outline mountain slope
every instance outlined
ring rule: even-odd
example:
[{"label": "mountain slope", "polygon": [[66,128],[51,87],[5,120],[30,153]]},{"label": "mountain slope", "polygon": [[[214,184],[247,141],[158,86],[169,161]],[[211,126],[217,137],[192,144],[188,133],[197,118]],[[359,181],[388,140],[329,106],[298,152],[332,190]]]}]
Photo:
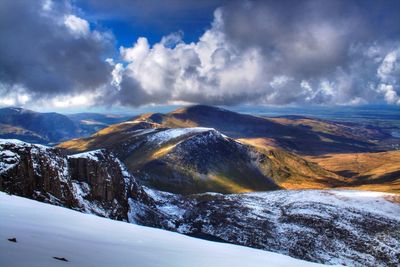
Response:
[{"label": "mountain slope", "polygon": [[387,152],[367,153],[357,153],[335,154],[328,154],[322,157],[308,157],[309,160],[317,163],[327,169],[338,174],[348,177],[348,186],[354,188],[368,190],[374,189],[375,190],[400,193],[400,151],[385,151]]},{"label": "mountain slope", "polygon": [[[81,150],[89,150],[103,148],[110,150],[122,160],[133,174],[144,184],[162,190],[186,194],[210,191],[230,193],[277,189],[279,188],[276,184],[258,165],[261,155],[247,146],[236,142],[212,129],[206,128],[178,128],[174,129],[158,128],[137,128],[141,127],[153,127],[151,123],[133,122],[114,125],[101,131],[89,138],[71,141],[60,144],[59,148],[67,148],[74,151]],[[263,164],[267,165],[269,160],[265,159]]]},{"label": "mountain slope", "polygon": [[197,193],[210,191],[226,193],[234,193],[254,191],[260,191],[279,188],[275,184],[285,188],[318,188],[333,187],[342,185],[346,182],[340,177],[300,158],[294,154],[271,147],[259,147],[244,139],[238,139],[239,143],[211,128],[198,127],[182,128],[163,128],[159,125],[161,114],[148,114],[140,117],[135,120],[113,125],[106,128],[87,138],[76,139],[61,143],[58,147],[65,149],[71,153],[102,148],[106,148],[114,153],[120,158],[142,183],[161,190],[178,193]]},{"label": "mountain slope", "polygon": [[398,195],[364,191],[314,190],[280,190],[272,192],[237,194],[228,195],[216,194],[205,194],[189,196],[181,199],[169,194],[153,194],[150,190],[146,190],[156,201],[159,210],[174,211],[170,212],[178,218],[176,224],[179,232],[195,236],[213,238],[247,246],[266,249],[298,258],[329,264],[343,264],[347,266],[398,266],[400,257],[400,234],[398,230],[400,226],[400,208]]},{"label": "mountain slope", "polygon": [[[0,266],[63,266],[67,265],[76,266],[141,266],[145,267],[160,266],[261,266],[269,265],[278,266],[319,266],[321,265],[291,258],[286,256],[273,253],[244,247],[201,240],[166,231],[109,220],[90,215],[83,214],[63,208],[53,206],[14,196],[9,196],[0,192],[0,254]],[[10,242],[6,239],[16,237],[17,243]],[[53,257],[65,258],[68,262],[63,262]]]},{"label": "mountain slope", "polygon": [[[398,266],[400,248],[399,221],[400,208],[398,195],[372,192],[325,190],[278,190],[270,192],[222,195],[215,193],[196,194],[183,196],[145,188],[138,184],[115,157],[103,150],[84,153],[67,157],[59,154],[59,150],[17,142],[3,141],[2,154],[0,158],[0,180],[1,190],[46,202],[133,223],[176,231],[192,236],[270,250],[303,259],[330,264],[343,264],[353,266]],[[52,172],[53,166],[57,166],[61,172]],[[21,187],[27,190],[21,192]],[[125,185],[120,189],[119,185]]]}]

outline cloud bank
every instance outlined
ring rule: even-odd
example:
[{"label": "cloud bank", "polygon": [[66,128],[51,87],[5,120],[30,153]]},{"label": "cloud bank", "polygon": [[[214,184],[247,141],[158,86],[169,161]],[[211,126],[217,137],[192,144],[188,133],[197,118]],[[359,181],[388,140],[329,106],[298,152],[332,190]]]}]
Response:
[{"label": "cloud bank", "polygon": [[[0,46],[0,80],[2,88],[10,98],[22,97],[11,88],[22,88],[29,99],[42,99],[50,96],[57,97],[65,95],[84,95],[90,104],[137,106],[147,104],[196,103],[230,105],[248,103],[281,105],[298,104],[353,105],[371,103],[386,103],[400,105],[400,20],[394,11],[400,9],[399,1],[253,1],[227,2],[215,10],[212,24],[196,42],[184,43],[181,32],[166,35],[157,43],[151,45],[146,37],[141,37],[130,47],[119,47],[119,55],[105,59],[113,37],[108,33],[92,30],[88,22],[76,13],[73,7],[67,5],[46,8],[47,1],[39,4],[29,4],[16,1],[6,1],[1,4],[0,38],[8,41]],[[7,16],[6,9],[13,10],[25,18],[23,25],[12,16]],[[27,45],[14,45],[18,42]]]},{"label": "cloud bank", "polygon": [[112,68],[104,60],[105,55],[113,48],[112,35],[106,32],[92,31],[87,21],[75,15],[75,10],[68,2],[36,1],[19,1],[7,0],[0,3],[0,92],[2,96],[0,100],[4,104],[23,104],[29,100],[34,101],[40,99],[44,100],[62,95],[79,94],[95,90],[110,81]]}]

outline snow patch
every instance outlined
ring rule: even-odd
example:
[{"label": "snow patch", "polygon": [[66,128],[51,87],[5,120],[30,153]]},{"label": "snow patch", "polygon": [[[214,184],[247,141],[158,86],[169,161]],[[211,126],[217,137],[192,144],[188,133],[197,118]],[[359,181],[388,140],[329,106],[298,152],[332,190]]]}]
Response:
[{"label": "snow patch", "polygon": [[99,161],[99,160],[98,156],[104,153],[102,151],[101,149],[96,149],[98,150],[94,150],[85,152],[72,155],[68,156],[70,158],[84,158],[89,159],[95,161]]},{"label": "snow patch", "polygon": [[175,139],[189,134],[198,133],[209,131],[214,131],[216,130],[212,128],[198,127],[195,127],[191,128],[177,128],[164,130],[156,133],[148,137],[148,141],[158,143],[158,145],[160,145],[173,139]]}]

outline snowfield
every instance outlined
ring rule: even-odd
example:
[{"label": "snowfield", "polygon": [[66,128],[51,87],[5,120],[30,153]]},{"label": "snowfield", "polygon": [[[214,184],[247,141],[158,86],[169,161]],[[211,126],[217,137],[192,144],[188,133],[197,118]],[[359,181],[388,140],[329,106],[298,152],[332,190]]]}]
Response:
[{"label": "snowfield", "polygon": [[157,143],[160,145],[173,139],[181,137],[185,135],[196,133],[200,133],[208,131],[215,131],[215,129],[211,128],[197,127],[193,127],[191,128],[179,128],[169,129],[156,133],[152,135],[148,138],[148,141]]},{"label": "snowfield", "polygon": [[[62,208],[15,196],[11,196],[0,192],[0,266],[36,266],[40,267],[53,266],[91,266],[95,267],[108,266],[138,266],[142,267],[153,266],[190,267],[201,266],[300,266],[320,266],[322,265],[294,259],[290,257],[274,253],[229,244],[219,243],[197,239],[171,232],[115,221]],[[52,257],[65,258],[68,262],[57,260]],[[7,240],[14,237],[18,239],[16,243]]]}]

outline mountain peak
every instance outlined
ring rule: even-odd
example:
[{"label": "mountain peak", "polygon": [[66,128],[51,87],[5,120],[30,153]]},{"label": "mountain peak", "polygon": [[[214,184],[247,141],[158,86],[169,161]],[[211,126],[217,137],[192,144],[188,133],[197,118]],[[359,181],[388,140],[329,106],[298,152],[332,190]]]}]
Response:
[{"label": "mountain peak", "polygon": [[190,113],[202,113],[221,112],[231,112],[229,110],[214,106],[206,105],[198,104],[200,105],[193,105],[186,107],[180,108],[174,111],[170,112],[170,114]]}]

